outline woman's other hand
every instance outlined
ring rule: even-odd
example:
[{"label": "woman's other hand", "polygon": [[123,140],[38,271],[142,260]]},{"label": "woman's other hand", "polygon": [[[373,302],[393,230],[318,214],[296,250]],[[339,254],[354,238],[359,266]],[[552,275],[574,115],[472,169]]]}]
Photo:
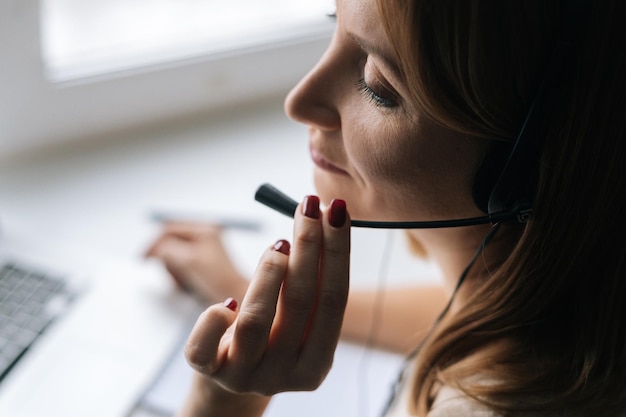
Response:
[{"label": "woman's other hand", "polygon": [[161,234],[146,252],[146,257],[160,259],[178,286],[195,294],[211,304],[229,297],[242,299],[250,282],[237,270],[222,241],[221,230],[218,226],[181,222],[181,223],[166,223]]},{"label": "woman's other hand", "polygon": [[[295,217],[293,243],[281,240],[266,250],[262,256],[245,297],[239,308],[233,300],[209,307],[199,318],[187,342],[186,355],[189,363],[199,373],[185,410],[188,416],[214,409],[216,415],[227,410],[228,404],[237,404],[246,410],[243,416],[257,415],[248,408],[264,407],[268,397],[278,392],[316,389],[324,379],[331,367],[336,346],[338,342],[349,288],[350,224],[344,201],[334,200],[325,212],[320,211],[318,197],[310,196],[300,205]],[[221,397],[224,404],[207,403]]]}]

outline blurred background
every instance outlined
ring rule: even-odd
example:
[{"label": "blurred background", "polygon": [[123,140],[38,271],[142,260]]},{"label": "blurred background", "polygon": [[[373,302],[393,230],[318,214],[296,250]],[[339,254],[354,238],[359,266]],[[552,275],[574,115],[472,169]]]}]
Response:
[{"label": "blurred background", "polygon": [[333,23],[325,14],[332,11],[334,2],[326,0],[106,0],[0,0],[0,153],[5,155],[56,142],[82,139],[151,123],[282,96],[317,59],[331,35]]}]

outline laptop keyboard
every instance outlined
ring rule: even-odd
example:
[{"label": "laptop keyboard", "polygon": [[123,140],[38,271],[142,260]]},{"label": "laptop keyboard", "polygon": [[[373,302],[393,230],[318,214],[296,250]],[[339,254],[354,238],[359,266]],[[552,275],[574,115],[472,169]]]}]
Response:
[{"label": "laptop keyboard", "polygon": [[0,266],[0,382],[2,380],[53,320],[65,311],[75,296],[62,279],[29,269],[21,265],[7,263]]}]

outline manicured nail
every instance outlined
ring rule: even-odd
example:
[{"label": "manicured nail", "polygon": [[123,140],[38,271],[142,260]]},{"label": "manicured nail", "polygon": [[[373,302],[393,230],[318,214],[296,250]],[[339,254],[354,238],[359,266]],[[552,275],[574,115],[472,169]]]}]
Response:
[{"label": "manicured nail", "polygon": [[274,250],[282,253],[286,255],[290,255],[290,244],[288,241],[284,240],[278,240],[273,247]]},{"label": "manicured nail", "polygon": [[238,302],[233,298],[227,298],[223,303],[223,305],[232,311],[236,311],[238,306]]},{"label": "manicured nail", "polygon": [[320,215],[320,207],[319,209],[320,201],[317,196],[305,196],[303,203],[303,214],[307,217],[315,219],[319,219]]},{"label": "manicured nail", "polygon": [[343,200],[337,199],[332,200],[330,205],[329,220],[329,224],[334,227],[339,228],[345,224],[347,215],[346,208],[346,202]]}]

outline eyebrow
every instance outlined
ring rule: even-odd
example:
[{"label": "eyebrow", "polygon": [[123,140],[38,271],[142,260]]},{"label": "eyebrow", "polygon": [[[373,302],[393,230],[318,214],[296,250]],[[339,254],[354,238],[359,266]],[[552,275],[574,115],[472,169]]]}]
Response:
[{"label": "eyebrow", "polygon": [[403,74],[399,67],[395,61],[386,51],[379,47],[351,32],[348,32],[348,34],[353,41],[365,52],[369,54],[378,56],[399,80],[404,80]]}]

